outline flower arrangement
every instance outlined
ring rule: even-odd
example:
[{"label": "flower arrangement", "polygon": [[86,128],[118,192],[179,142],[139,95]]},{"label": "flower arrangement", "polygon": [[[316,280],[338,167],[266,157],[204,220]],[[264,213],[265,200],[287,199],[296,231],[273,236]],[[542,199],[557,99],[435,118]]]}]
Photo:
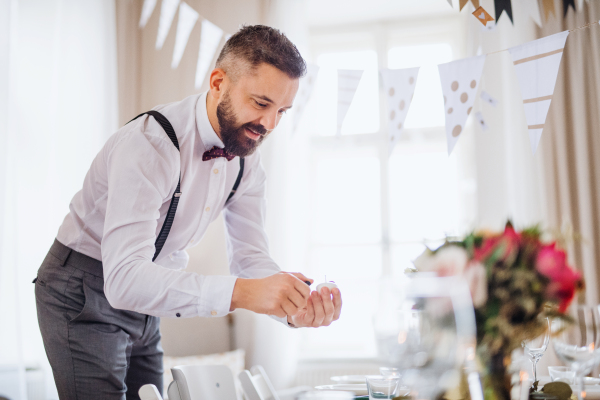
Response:
[{"label": "flower arrangement", "polygon": [[[520,348],[523,341],[537,337],[547,328],[546,317],[569,319],[566,311],[577,291],[583,289],[583,281],[579,272],[568,265],[565,251],[559,248],[555,242],[549,243],[542,241],[540,230],[536,227],[528,228],[518,233],[508,221],[503,232],[473,232],[460,241],[447,241],[435,250],[427,250],[413,262],[419,272],[434,272],[439,276],[462,275],[468,283],[474,304],[477,329],[478,354],[488,367],[487,375],[493,377],[495,369],[498,373],[492,380],[496,385],[499,379],[511,385],[506,373],[506,357],[515,349]],[[502,398],[503,394],[495,397]]]}]

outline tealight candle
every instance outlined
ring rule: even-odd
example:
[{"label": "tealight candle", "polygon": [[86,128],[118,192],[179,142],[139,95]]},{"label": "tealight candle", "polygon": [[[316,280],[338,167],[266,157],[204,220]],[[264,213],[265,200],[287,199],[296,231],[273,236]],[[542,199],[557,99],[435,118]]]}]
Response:
[{"label": "tealight candle", "polygon": [[331,290],[338,287],[337,286],[333,281],[329,281],[331,282],[325,282],[318,285],[316,289],[319,293],[323,287],[326,287],[330,289]]}]

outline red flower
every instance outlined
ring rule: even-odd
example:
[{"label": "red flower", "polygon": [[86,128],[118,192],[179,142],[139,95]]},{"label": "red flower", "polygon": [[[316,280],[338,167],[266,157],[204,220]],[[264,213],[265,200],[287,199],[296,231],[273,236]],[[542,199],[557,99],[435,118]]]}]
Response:
[{"label": "red flower", "polygon": [[499,259],[504,260],[516,257],[521,243],[521,234],[516,232],[511,224],[507,223],[504,232],[501,234],[484,239],[480,247],[474,249],[474,260],[477,261],[482,262],[493,254],[501,245],[502,249]]},{"label": "red flower", "polygon": [[541,247],[537,255],[536,264],[536,268],[539,273],[551,280],[546,290],[547,295],[552,299],[559,301],[559,312],[565,312],[573,298],[576,290],[581,285],[581,275],[567,265],[566,253],[562,250],[556,248],[555,243]]}]

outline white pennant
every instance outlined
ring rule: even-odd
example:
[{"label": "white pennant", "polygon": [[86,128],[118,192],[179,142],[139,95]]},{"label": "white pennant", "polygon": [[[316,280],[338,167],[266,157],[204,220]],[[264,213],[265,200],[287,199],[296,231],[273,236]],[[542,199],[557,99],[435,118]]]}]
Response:
[{"label": "white pennant", "polygon": [[182,2],[179,8],[179,13],[178,20],[175,43],[171,67],[175,70],[177,68],[184,52],[191,32],[199,17],[198,13],[186,3]]},{"label": "white pennant", "polygon": [[364,71],[362,70],[337,70],[338,84],[337,116],[337,128],[336,135],[341,135],[341,130],[342,124],[347,114],[359,84]]},{"label": "white pennant", "polygon": [[156,43],[156,49],[159,50],[161,49],[165,41],[173,21],[176,12],[179,5],[180,0],[162,0],[160,17]]},{"label": "white pennant", "polygon": [[387,99],[388,110],[387,114],[388,118],[388,147],[390,155],[397,143],[400,136],[404,129],[404,122],[411,104],[416,84],[419,68],[412,68],[396,70],[384,69],[380,70],[384,89],[385,96]]},{"label": "white pennant", "polygon": [[220,43],[223,34],[223,30],[209,21],[203,19],[202,24],[199,53],[195,79],[195,88],[199,89],[203,83],[212,61]]},{"label": "white pennant", "polygon": [[514,64],[520,87],[524,106],[532,152],[535,154],[541,137],[553,94],[565,44],[570,31],[566,31],[527,43],[509,49]]},{"label": "white pennant", "polygon": [[306,106],[314,88],[318,73],[319,67],[310,63],[307,67],[307,71],[306,76],[303,77],[300,82],[300,86],[294,102],[293,111],[293,132],[295,132],[299,124]]},{"label": "white pennant", "polygon": [[542,20],[538,0],[521,0],[521,4],[527,14],[533,19],[536,24],[540,27],[542,26]]},{"label": "white pennant", "polygon": [[465,123],[472,109],[476,96],[486,57],[486,55],[481,55],[444,64],[440,64],[438,68],[444,96],[445,112],[446,132],[448,147],[448,154],[450,155],[459,138],[465,127]]},{"label": "white pennant", "polygon": [[144,0],[144,3],[142,9],[139,25],[140,28],[144,28],[146,25],[155,8],[157,1],[158,0]]}]

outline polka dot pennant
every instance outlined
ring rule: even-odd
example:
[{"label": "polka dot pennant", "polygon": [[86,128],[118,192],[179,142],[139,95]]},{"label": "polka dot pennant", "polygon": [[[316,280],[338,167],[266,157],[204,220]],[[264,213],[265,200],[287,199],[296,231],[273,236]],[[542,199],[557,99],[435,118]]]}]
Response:
[{"label": "polka dot pennant", "polygon": [[411,104],[412,99],[416,85],[419,67],[398,70],[384,69],[380,70],[382,80],[388,109],[387,113],[388,119],[388,145],[390,155],[399,139],[404,127],[404,122]]},{"label": "polka dot pennant", "polygon": [[460,136],[464,133],[466,120],[471,113],[476,96],[485,61],[485,55],[481,55],[444,64],[438,66],[443,93],[445,100],[445,110],[446,132],[448,147],[448,154],[450,155]]},{"label": "polka dot pennant", "polygon": [[341,135],[341,127],[349,109],[359,84],[363,74],[364,70],[338,70],[338,91],[337,114],[337,130],[336,134],[337,136]]},{"label": "polka dot pennant", "polygon": [[293,128],[292,133],[295,133],[298,127],[307,104],[314,89],[319,70],[318,66],[311,64],[307,65],[307,73],[300,81],[298,92],[294,101],[292,112],[292,120]]}]

